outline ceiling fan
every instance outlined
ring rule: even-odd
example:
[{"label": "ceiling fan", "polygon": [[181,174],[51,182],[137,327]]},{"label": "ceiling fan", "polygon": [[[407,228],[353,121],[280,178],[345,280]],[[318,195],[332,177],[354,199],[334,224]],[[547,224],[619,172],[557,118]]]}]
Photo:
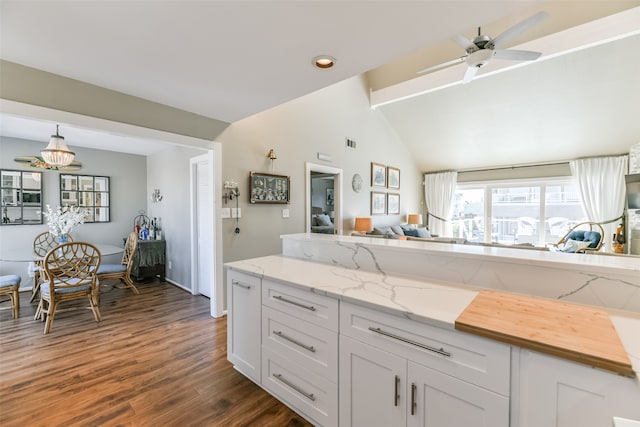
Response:
[{"label": "ceiling fan", "polygon": [[466,63],[468,67],[463,79],[463,83],[468,83],[474,78],[480,68],[487,64],[493,58],[520,61],[532,61],[537,59],[542,53],[538,52],[519,50],[505,49],[499,49],[531,27],[537,24],[548,17],[547,13],[542,11],[516,24],[493,39],[491,37],[481,34],[481,30],[478,26],[478,34],[472,41],[461,35],[455,36],[453,40],[465,49],[465,54],[459,58],[420,70],[416,74],[422,74],[455,65],[462,62]]}]

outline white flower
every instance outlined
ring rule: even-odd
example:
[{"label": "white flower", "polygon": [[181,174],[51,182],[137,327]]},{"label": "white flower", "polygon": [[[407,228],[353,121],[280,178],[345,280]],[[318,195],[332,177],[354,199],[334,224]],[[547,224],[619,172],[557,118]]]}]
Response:
[{"label": "white flower", "polygon": [[66,206],[62,209],[59,205],[54,213],[49,205],[47,205],[47,212],[44,213],[51,233],[55,236],[59,236],[68,234],[77,226],[83,223],[87,214],[86,210],[81,210],[77,207]]}]

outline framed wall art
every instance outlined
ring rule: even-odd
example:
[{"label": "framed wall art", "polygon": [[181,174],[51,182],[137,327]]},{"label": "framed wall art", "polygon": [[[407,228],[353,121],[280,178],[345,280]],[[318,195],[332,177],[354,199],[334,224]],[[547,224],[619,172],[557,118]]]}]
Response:
[{"label": "framed wall art", "polygon": [[371,215],[382,215],[386,214],[386,193],[380,192],[371,192]]},{"label": "framed wall art", "polygon": [[400,194],[387,193],[387,214],[390,215],[399,215],[400,213]]},{"label": "framed wall art", "polygon": [[372,162],[371,165],[371,187],[386,187],[386,166],[384,165]]},{"label": "framed wall art", "polygon": [[394,189],[399,190],[400,188],[400,169],[398,168],[388,166],[387,169],[387,187],[390,189]]},{"label": "framed wall art", "polygon": [[257,204],[288,204],[290,201],[290,177],[288,176],[265,173],[250,172],[250,203]]}]

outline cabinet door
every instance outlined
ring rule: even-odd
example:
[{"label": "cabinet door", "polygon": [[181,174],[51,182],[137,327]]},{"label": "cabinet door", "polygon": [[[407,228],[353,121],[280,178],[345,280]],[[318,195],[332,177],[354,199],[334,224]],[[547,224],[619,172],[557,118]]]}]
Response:
[{"label": "cabinet door", "polygon": [[227,279],[227,294],[228,298],[227,305],[228,314],[227,349],[227,358],[240,371],[255,382],[260,384],[261,370],[261,297],[260,278],[228,270]]},{"label": "cabinet door", "polygon": [[340,374],[339,378],[340,400],[340,425],[350,427],[377,427],[404,426],[406,422],[406,396],[404,392],[406,388],[406,360],[347,337],[340,336]]},{"label": "cabinet door", "polygon": [[598,370],[584,365],[522,349],[520,353],[520,369],[519,384],[514,387],[518,392],[513,404],[517,421],[514,425],[521,427],[553,426],[562,427],[587,427],[610,426],[614,416],[633,419],[640,419],[640,385],[637,380]]},{"label": "cabinet door", "polygon": [[509,427],[509,399],[501,395],[409,361],[408,366],[408,382],[407,387],[408,405],[407,427],[444,427]]}]

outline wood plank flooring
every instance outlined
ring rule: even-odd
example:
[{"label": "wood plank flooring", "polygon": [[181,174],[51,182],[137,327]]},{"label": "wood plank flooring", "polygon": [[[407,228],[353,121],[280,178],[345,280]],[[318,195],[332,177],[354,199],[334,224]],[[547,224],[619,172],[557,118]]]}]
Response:
[{"label": "wood plank flooring", "polygon": [[35,305],[28,304],[30,293],[21,293],[20,319],[11,319],[10,310],[0,310],[0,426],[20,426],[311,426],[306,421],[235,370],[226,359],[226,318],[214,319],[209,315],[209,300],[201,296],[194,296],[168,283],[156,281],[138,286],[141,295],[135,295],[129,290],[114,288],[102,292],[101,306],[102,322],[96,324],[90,311],[82,310],[56,314],[51,334],[43,335],[43,323],[33,320]]}]

